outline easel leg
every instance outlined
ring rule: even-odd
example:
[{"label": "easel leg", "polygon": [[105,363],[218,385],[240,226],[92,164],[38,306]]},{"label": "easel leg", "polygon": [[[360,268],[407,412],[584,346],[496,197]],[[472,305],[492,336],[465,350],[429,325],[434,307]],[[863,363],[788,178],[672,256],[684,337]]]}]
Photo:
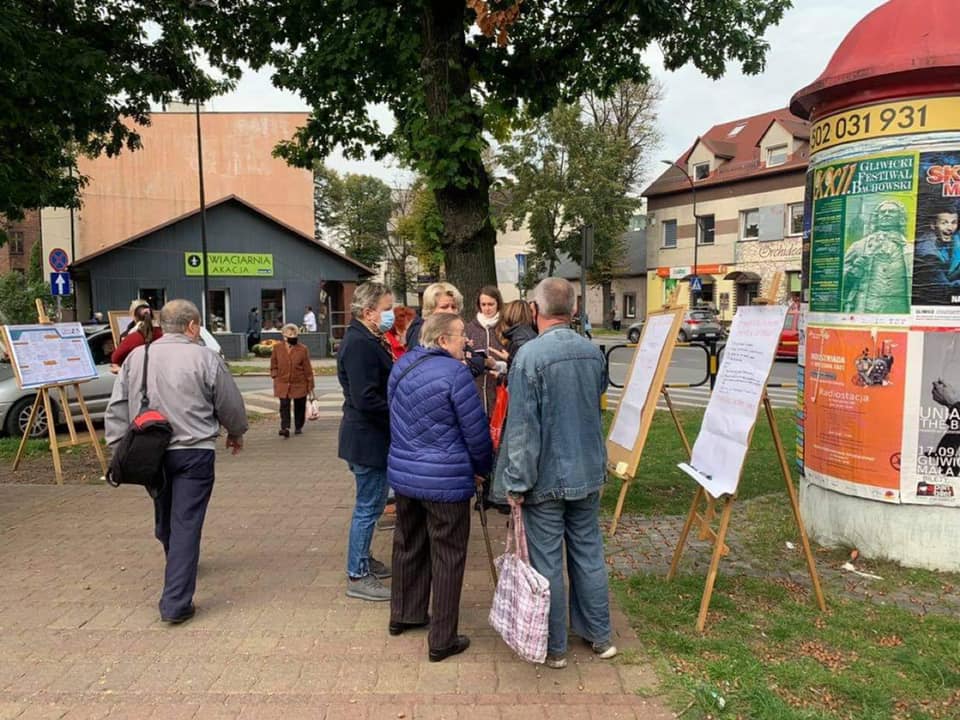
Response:
[{"label": "easel leg", "polygon": [[622,483],[612,523],[609,532],[610,536],[614,535],[616,531],[620,517],[621,517],[625,500],[630,484],[630,480],[622,478]]},{"label": "easel leg", "polygon": [[107,465],[104,453],[97,435],[94,428],[90,415],[78,383],[74,387],[78,403],[92,444],[101,466],[103,473],[106,474],[107,470]]},{"label": "easel leg", "polygon": [[71,446],[77,446],[78,442],[75,425],[72,416],[72,412],[70,411],[68,395],[65,387],[61,386],[58,386],[58,391],[61,403],[61,407],[63,408],[66,422],[71,440]]},{"label": "easel leg", "polygon": [[719,563],[725,546],[725,538],[729,525],[733,504],[733,497],[728,497],[725,501],[724,509],[721,515],[720,524],[709,568],[704,594],[702,598],[697,623],[697,632],[704,632],[709,606],[718,572]]},{"label": "easel leg", "polygon": [[764,394],[763,400],[764,406],[779,459],[782,472],[787,489],[793,513],[798,530],[817,602],[821,611],[826,611],[826,605],[808,536],[802,521],[796,489],[794,486],[788,462],[771,403],[768,396]]},{"label": "easel leg", "polygon": [[675,576],[690,530],[698,514],[699,503],[704,493],[703,489],[698,484],[693,500],[692,504],[679,538],[673,556],[670,569],[667,576],[668,581],[672,580]]},{"label": "easel leg", "polygon": [[42,401],[42,393],[38,393],[31,410],[28,421],[17,452],[13,465],[13,471],[17,470],[28,439],[31,432],[38,413],[39,407]]},{"label": "easel leg", "polygon": [[673,420],[686,452],[688,459],[691,457],[692,453],[691,447],[681,423],[675,411],[669,393],[665,387],[660,389]]},{"label": "easel leg", "polygon": [[55,418],[52,409],[48,388],[41,388],[40,392],[42,396],[47,419],[48,432],[53,459],[56,480],[58,485],[63,485],[62,468],[60,454],[55,425]]}]

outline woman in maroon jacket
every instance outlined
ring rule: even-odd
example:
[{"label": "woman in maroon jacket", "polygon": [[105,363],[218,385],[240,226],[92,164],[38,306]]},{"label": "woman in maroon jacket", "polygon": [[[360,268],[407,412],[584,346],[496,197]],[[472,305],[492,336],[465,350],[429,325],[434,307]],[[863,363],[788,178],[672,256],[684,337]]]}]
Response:
[{"label": "woman in maroon jacket", "polygon": [[132,350],[138,347],[149,343],[163,336],[161,328],[153,325],[153,312],[148,302],[142,299],[132,301],[130,308],[130,314],[134,320],[121,337],[121,342],[111,355],[111,363],[119,368]]}]

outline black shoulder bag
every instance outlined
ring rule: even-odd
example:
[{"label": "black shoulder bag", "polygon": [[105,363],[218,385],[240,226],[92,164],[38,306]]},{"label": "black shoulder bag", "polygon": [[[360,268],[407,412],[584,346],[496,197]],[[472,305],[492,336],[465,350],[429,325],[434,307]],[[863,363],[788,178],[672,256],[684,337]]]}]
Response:
[{"label": "black shoulder bag", "polygon": [[157,410],[151,409],[147,393],[148,361],[150,342],[144,346],[144,358],[140,408],[123,437],[114,449],[106,478],[107,482],[114,487],[124,484],[144,486],[150,496],[155,498],[165,489],[164,456],[173,434],[173,429],[167,418]]}]

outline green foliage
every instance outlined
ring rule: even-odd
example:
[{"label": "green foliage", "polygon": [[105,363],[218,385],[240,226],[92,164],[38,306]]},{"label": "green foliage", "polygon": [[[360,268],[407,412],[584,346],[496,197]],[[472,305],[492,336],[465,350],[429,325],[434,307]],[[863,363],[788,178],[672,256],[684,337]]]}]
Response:
[{"label": "green foliage", "polygon": [[0,214],[19,219],[24,209],[46,206],[78,207],[78,193],[86,181],[74,171],[76,155],[115,155],[125,148],[133,150],[141,146],[135,124],[149,125],[150,102],[158,103],[177,95],[207,98],[223,85],[214,84],[197,67],[194,55],[195,35],[185,16],[188,2],[141,0],[6,0],[0,13],[0,149]]},{"label": "green foliage", "polygon": [[50,308],[54,301],[49,287],[44,281],[42,274],[42,243],[36,242],[31,251],[27,274],[12,271],[0,277],[0,323],[9,324],[25,324],[34,323],[38,321],[35,301],[38,297],[43,300],[46,307]]},{"label": "green foliage", "polygon": [[395,233],[408,243],[413,253],[430,274],[438,275],[444,259],[444,254],[441,239],[443,232],[443,221],[438,208],[434,194],[426,187],[424,181],[419,181],[413,185],[409,212],[398,219]]},{"label": "green foliage", "polygon": [[315,169],[315,206],[316,220],[328,230],[326,239],[341,246],[347,255],[370,267],[375,267],[383,260],[387,251],[388,225],[393,209],[393,202],[390,188],[382,181],[369,175],[347,174],[341,177],[331,169],[322,166]]}]

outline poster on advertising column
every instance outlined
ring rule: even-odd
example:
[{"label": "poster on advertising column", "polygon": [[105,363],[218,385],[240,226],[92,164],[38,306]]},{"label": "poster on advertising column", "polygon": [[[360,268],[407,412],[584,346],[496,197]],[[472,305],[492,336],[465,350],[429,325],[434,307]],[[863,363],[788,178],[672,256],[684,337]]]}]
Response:
[{"label": "poster on advertising column", "polygon": [[833,327],[808,327],[806,340],[807,350],[804,383],[805,430],[804,437],[804,474],[811,482],[837,491],[883,501],[898,502],[900,492],[900,453],[904,404],[907,332],[875,328]]},{"label": "poster on advertising column", "polygon": [[910,367],[922,368],[921,374],[914,377],[905,402],[901,480],[901,501],[907,503],[955,506],[960,505],[960,332],[953,328],[910,332],[908,355]]}]

